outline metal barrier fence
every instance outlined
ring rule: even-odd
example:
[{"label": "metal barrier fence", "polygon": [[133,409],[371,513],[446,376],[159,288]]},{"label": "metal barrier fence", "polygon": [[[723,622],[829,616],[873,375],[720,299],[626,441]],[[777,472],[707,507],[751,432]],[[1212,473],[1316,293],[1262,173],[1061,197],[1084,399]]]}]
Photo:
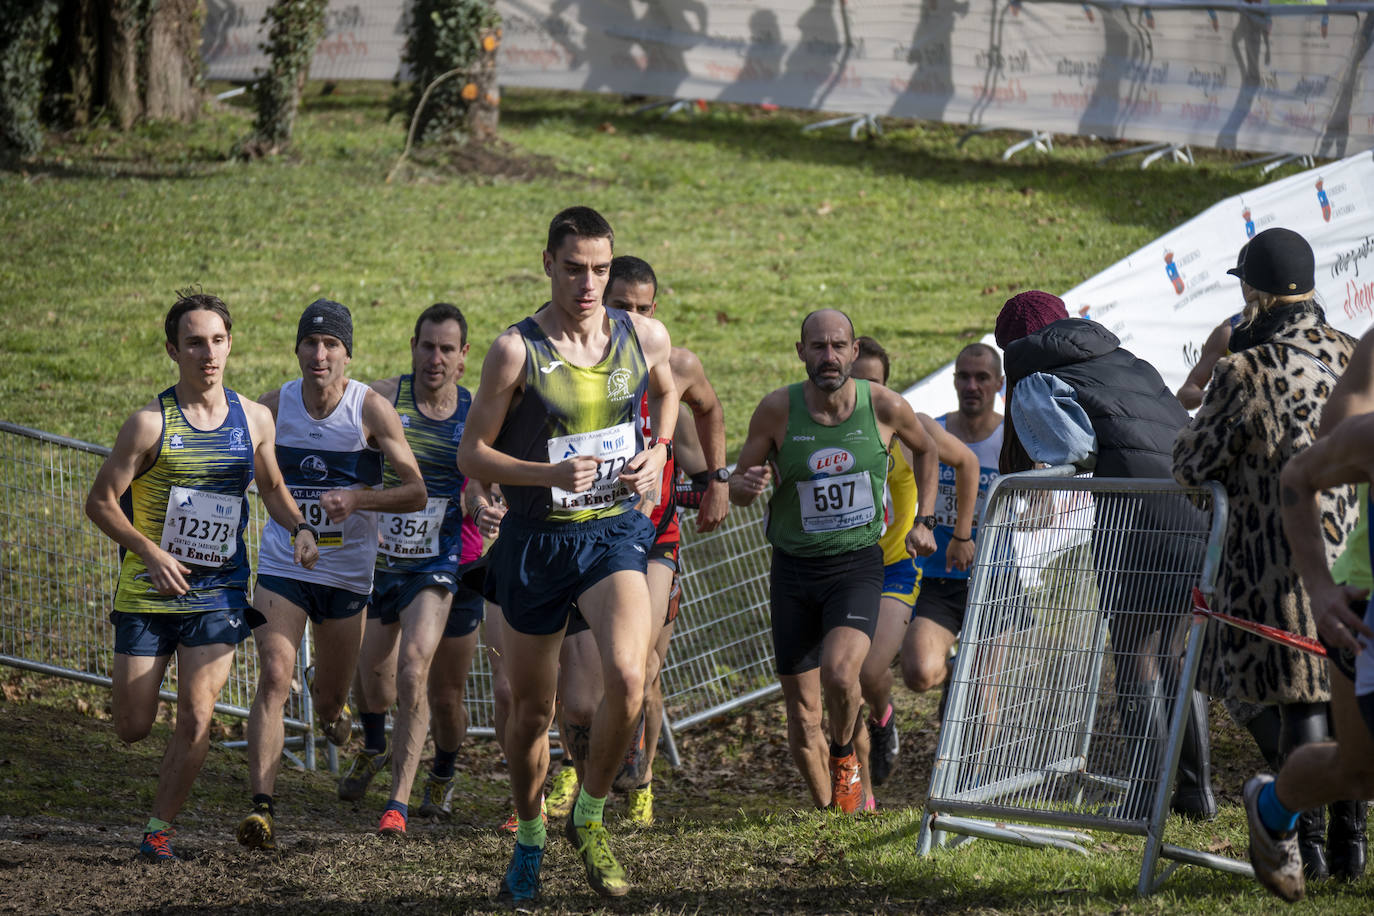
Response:
[{"label": "metal barrier fence", "polygon": [[[84,516],[84,500],[108,448],[0,421],[0,663],[109,686],[113,654],[113,630],[108,617],[118,576],[118,548]],[[683,515],[683,597],[669,661],[662,674],[669,743],[674,729],[685,728],[779,690],[773,671],[767,607],[768,554],[761,508],[734,509],[720,529],[706,536],[695,536],[693,515]],[[467,706],[473,735],[494,735],[494,701],[487,652],[478,651],[467,684]],[[222,713],[246,718],[258,680],[256,651],[243,647],[216,709]],[[307,629],[285,718],[288,730],[305,734],[306,766],[313,766],[314,728],[303,672],[310,660],[310,633]],[[250,499],[251,515],[244,541],[253,565],[265,513],[254,491]],[[163,697],[175,699],[176,675],[173,661],[164,684]]]},{"label": "metal barrier fence", "polygon": [[1247,863],[1162,842],[1205,625],[1191,615],[1191,587],[1211,593],[1226,527],[1226,500],[1220,485],[1183,489],[1172,481],[1074,478],[1070,467],[1001,477],[990,493],[981,524],[967,610],[918,849],[924,854],[947,833],[1086,851],[1077,845],[1090,839],[1073,828],[1095,828],[1147,836],[1137,891],[1151,894],[1175,866],[1154,878],[1159,857],[1250,875]]}]

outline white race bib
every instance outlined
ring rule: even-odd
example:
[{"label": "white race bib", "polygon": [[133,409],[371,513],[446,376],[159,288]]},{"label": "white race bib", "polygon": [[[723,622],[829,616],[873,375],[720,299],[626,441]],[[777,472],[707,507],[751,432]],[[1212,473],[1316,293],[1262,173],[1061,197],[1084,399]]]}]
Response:
[{"label": "white race bib", "polygon": [[243,497],[210,492],[172,485],[169,494],[161,546],[165,551],[190,563],[205,566],[220,566],[235,555]]},{"label": "white race bib", "polygon": [[624,423],[614,427],[548,439],[548,455],[551,464],[556,464],[578,455],[601,458],[596,477],[590,489],[579,493],[572,493],[556,486],[551,487],[552,507],[556,510],[571,510],[604,508],[629,498],[631,490],[618,480],[619,473],[636,453],[636,441],[634,423]]},{"label": "white race bib", "polygon": [[876,514],[870,477],[866,470],[850,474],[797,482],[803,530],[808,533],[838,531],[862,526],[872,521]]},{"label": "white race bib", "polygon": [[378,525],[379,552],[398,558],[434,557],[439,555],[440,549],[439,536],[449,502],[447,498],[429,498],[424,509],[415,512],[399,514],[377,513]]},{"label": "white race bib", "polygon": [[321,507],[319,497],[330,490],[326,488],[298,488],[292,488],[292,494],[305,521],[317,530],[316,543],[318,547],[337,547],[343,545],[343,521],[332,521]]}]

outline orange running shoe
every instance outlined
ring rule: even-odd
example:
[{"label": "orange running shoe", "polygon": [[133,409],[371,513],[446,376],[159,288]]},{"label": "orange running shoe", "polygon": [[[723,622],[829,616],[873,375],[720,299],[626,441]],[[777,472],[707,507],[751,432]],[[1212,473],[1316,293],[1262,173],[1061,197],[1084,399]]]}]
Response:
[{"label": "orange running shoe", "polygon": [[382,814],[378,830],[379,835],[393,837],[406,837],[407,818],[395,809],[387,809]]},{"label": "orange running shoe", "polygon": [[832,798],[831,807],[837,808],[845,813],[854,813],[864,810],[866,803],[866,797],[860,777],[860,766],[856,753],[852,752],[843,758],[831,756],[829,764],[832,781]]}]

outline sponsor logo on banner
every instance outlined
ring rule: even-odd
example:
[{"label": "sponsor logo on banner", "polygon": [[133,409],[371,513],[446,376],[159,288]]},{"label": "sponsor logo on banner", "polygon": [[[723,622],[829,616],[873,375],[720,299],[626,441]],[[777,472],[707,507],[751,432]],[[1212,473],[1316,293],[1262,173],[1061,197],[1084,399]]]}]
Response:
[{"label": "sponsor logo on banner", "polygon": [[1329,14],[1323,13],[1320,22],[1320,33],[1323,38],[1327,38],[1329,29]]},{"label": "sponsor logo on banner", "polygon": [[844,448],[825,448],[812,453],[808,459],[808,464],[815,476],[830,476],[846,473],[854,467],[856,462],[855,455]]},{"label": "sponsor logo on banner", "polygon": [[1242,211],[1242,217],[1245,223],[1246,238],[1253,238],[1256,233],[1256,228],[1249,206]]},{"label": "sponsor logo on banner", "polygon": [[1184,292],[1185,286],[1183,278],[1178,267],[1174,262],[1174,252],[1166,250],[1164,254],[1165,272],[1172,284],[1176,294],[1180,295]]},{"label": "sponsor logo on banner", "polygon": [[1219,19],[1215,10],[1208,8],[1206,12],[1209,18],[1212,29],[1215,32],[1219,32]]},{"label": "sponsor logo on banner", "polygon": [[1321,177],[1317,179],[1315,186],[1317,193],[1317,198],[1323,218],[1325,222],[1330,222],[1332,217],[1332,207],[1327,192],[1323,189],[1324,181]]},{"label": "sponsor logo on banner", "polygon": [[1095,22],[1095,15],[1093,10],[1088,3],[1082,3],[1081,6],[1088,22]]}]

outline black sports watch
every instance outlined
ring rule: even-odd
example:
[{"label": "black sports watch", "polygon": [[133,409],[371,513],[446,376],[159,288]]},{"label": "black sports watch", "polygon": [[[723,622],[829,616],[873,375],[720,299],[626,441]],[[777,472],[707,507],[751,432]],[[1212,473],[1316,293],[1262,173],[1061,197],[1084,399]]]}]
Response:
[{"label": "black sports watch", "polygon": [[293,540],[302,530],[310,532],[317,543],[318,543],[319,536],[316,528],[307,522],[303,521],[295,526],[292,531],[292,536]]},{"label": "black sports watch", "polygon": [[925,515],[923,516],[916,516],[914,519],[914,524],[920,524],[924,525],[929,529],[933,531],[937,526],[937,519],[935,515]]},{"label": "black sports watch", "polygon": [[722,467],[708,472],[708,480],[716,482],[728,482],[730,475],[729,468]]}]

